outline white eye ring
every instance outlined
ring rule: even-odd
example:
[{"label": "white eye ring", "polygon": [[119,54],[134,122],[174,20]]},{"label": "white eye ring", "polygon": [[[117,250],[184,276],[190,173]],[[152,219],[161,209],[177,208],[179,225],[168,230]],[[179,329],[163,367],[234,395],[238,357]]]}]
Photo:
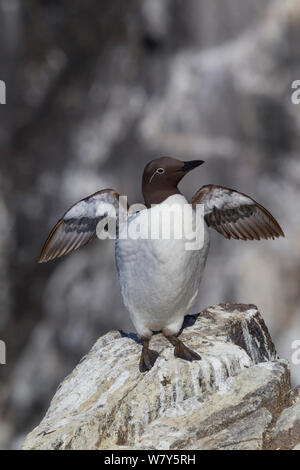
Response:
[{"label": "white eye ring", "polygon": [[150,185],[152,181],[156,174],[162,174],[166,171],[165,170],[164,168],[158,168],[158,170],[157,168],[151,177],[149,181],[149,183]]}]

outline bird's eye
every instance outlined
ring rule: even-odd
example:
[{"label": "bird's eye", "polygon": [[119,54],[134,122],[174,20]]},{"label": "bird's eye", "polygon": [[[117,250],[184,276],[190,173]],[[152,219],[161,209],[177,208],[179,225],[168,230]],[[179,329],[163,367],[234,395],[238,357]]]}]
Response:
[{"label": "bird's eye", "polygon": [[165,169],[163,168],[158,168],[158,170],[157,168],[151,177],[149,181],[149,183],[150,185],[152,181],[155,176],[155,175],[159,174],[163,174],[165,171]]}]

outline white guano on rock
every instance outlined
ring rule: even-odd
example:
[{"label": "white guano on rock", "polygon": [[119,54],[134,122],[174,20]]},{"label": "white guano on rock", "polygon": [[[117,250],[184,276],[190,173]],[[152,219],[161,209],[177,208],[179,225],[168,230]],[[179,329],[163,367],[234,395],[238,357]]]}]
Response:
[{"label": "white guano on rock", "polygon": [[[190,363],[174,357],[173,348],[161,334],[154,335],[150,347],[159,352],[159,358],[149,372],[141,374],[138,368],[141,346],[134,334],[112,331],[100,338],[89,352],[59,387],[42,422],[25,439],[23,449],[208,449],[249,449],[284,448],[294,448],[300,441],[298,425],[299,421],[299,406],[296,402],[296,393],[291,395],[289,367],[287,361],[278,358],[271,338],[260,313],[254,305],[232,304],[228,303],[206,308],[201,314],[186,317],[181,337],[185,343],[201,355],[202,360]],[[294,418],[293,439],[289,442],[288,438],[290,417],[294,410],[298,415],[298,421]]]}]

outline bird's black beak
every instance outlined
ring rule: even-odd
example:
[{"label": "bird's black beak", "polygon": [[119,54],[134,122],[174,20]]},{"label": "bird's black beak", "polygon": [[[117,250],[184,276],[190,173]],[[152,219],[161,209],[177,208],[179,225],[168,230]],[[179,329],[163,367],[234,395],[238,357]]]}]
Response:
[{"label": "bird's black beak", "polygon": [[190,161],[184,162],[184,164],[181,171],[188,172],[197,167],[201,165],[206,162],[200,160],[194,160]]}]

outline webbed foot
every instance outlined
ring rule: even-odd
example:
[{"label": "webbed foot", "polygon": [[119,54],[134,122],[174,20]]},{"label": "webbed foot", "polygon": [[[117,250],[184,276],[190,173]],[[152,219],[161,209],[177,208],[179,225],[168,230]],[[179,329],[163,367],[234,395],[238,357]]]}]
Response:
[{"label": "webbed foot", "polygon": [[150,339],[148,338],[141,338],[141,339],[143,346],[139,364],[139,368],[140,372],[145,372],[151,369],[159,356],[159,355],[156,351],[149,349],[149,345]]},{"label": "webbed foot", "polygon": [[201,360],[201,356],[197,353],[191,349],[186,346],[185,345],[181,340],[174,335],[169,335],[171,336],[166,336],[169,341],[173,344],[174,348],[174,356],[188,361]]}]

